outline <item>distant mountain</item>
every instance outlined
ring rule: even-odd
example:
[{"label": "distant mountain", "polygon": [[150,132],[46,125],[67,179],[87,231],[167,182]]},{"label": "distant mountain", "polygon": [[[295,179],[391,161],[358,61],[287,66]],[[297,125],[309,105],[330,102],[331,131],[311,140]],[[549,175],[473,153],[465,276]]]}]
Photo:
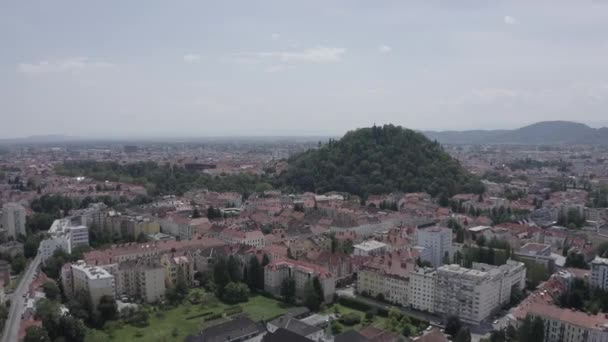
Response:
[{"label": "distant mountain", "polygon": [[608,145],[608,128],[604,127],[599,129],[593,128],[581,123],[562,121],[547,121],[540,122],[514,130],[482,130],[460,131],[427,131],[422,133],[432,140],[436,140],[441,143],[446,144],[528,144],[537,145],[546,144],[550,145],[559,144],[575,144]]},{"label": "distant mountain", "polygon": [[364,197],[373,194],[389,193],[394,191],[411,192],[424,191],[434,196],[439,194],[452,195],[461,192],[483,192],[483,186],[479,180],[465,171],[458,162],[447,154],[438,143],[430,141],[422,134],[398,126],[384,125],[358,129],[347,133],[339,140],[333,140],[317,149],[312,149],[292,157],[288,161],[288,169],[280,175],[280,182],[299,191],[310,191],[321,193],[332,191],[346,192]]}]

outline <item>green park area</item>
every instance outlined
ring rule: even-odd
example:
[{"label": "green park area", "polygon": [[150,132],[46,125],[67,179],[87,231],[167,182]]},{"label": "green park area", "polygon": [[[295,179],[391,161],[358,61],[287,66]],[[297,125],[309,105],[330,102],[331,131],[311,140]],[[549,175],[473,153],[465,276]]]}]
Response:
[{"label": "green park area", "polygon": [[85,341],[90,342],[99,342],[118,341],[122,342],[135,341],[157,342],[182,341],[186,336],[197,333],[203,328],[229,320],[232,315],[245,314],[250,318],[255,321],[272,319],[286,312],[289,306],[274,299],[259,295],[252,295],[247,302],[232,306],[221,302],[213,294],[205,293],[200,290],[193,290],[188,298],[192,299],[193,293],[199,293],[196,301],[188,300],[176,307],[165,309],[154,307],[147,308],[149,315],[147,325],[136,326],[119,321],[107,324],[104,330],[97,330],[89,329]]}]

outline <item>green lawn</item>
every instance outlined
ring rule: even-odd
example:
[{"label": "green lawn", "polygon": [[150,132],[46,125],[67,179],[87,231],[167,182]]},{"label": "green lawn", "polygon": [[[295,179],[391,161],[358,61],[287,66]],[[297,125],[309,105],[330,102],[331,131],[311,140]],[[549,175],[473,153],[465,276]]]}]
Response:
[{"label": "green lawn", "polygon": [[385,326],[386,318],[376,315],[371,323],[365,320],[365,312],[348,307],[336,303],[321,312],[325,314],[336,313],[336,307],[339,314],[343,315],[350,313],[354,313],[358,314],[361,318],[361,323],[352,326],[348,326],[341,324],[343,327],[343,331],[352,330],[358,331],[369,325],[372,325],[379,328],[384,328]]},{"label": "green lawn", "polygon": [[[170,310],[151,312],[148,327],[140,328],[125,324],[121,327],[104,331],[89,330],[85,342],[99,342],[118,341],[122,342],[135,341],[149,342],[181,341],[188,335],[198,333],[202,326],[213,325],[219,321],[203,322],[204,316],[193,319],[185,319],[188,317],[207,312],[222,313],[231,306],[223,303],[216,299],[213,295],[208,294],[202,304],[193,305],[186,301],[178,307]],[[288,306],[276,300],[262,296],[257,295],[251,297],[248,302],[239,304],[243,308],[243,312],[255,321],[272,318],[282,314],[287,310]]]}]

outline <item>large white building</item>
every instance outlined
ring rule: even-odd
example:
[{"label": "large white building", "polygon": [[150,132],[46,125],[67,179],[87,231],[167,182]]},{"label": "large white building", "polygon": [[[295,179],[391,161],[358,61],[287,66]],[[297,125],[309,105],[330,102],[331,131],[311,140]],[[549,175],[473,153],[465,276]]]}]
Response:
[{"label": "large white building", "polygon": [[62,284],[67,294],[72,294],[81,291],[87,294],[91,300],[91,304],[95,307],[99,304],[100,298],[104,296],[110,296],[114,299],[115,279],[113,275],[103,268],[87,264],[83,261],[78,261],[77,263],[65,265],[62,269]]},{"label": "large white building", "polygon": [[26,235],[26,212],[25,208],[21,205],[17,203],[8,203],[2,206],[2,213],[0,223],[0,227],[7,233],[7,237],[11,237],[15,239],[20,235]]},{"label": "large white building", "polygon": [[608,258],[602,258],[596,256],[594,260],[592,260],[591,265],[591,277],[590,282],[592,286],[601,288],[602,289],[608,289]]},{"label": "large white building", "polygon": [[472,269],[465,268],[458,265],[445,265],[437,269],[436,274],[434,310],[437,313],[456,316],[466,322],[477,324],[486,319],[503,305],[509,301],[512,289],[516,287],[520,289],[524,289],[526,270],[523,263],[510,260],[505,265],[497,266],[478,263],[474,263]]},{"label": "large white building", "polygon": [[74,226],[69,218],[67,219],[58,219],[54,221],[48,232],[48,237],[40,243],[39,250],[43,263],[52,256],[55,251],[59,249],[64,250],[66,253],[71,254],[73,250],[79,247],[84,247],[89,246],[89,232],[88,227],[81,225]]},{"label": "large white building", "polygon": [[409,294],[409,303],[412,308],[423,311],[434,312],[434,307],[436,283],[437,278],[435,269],[431,268],[420,268],[414,272],[410,273]]},{"label": "large white building", "polygon": [[431,227],[429,228],[418,229],[416,233],[416,245],[429,250],[428,253],[422,254],[421,255],[422,260],[430,262],[434,268],[443,265],[443,260],[446,255],[451,261],[452,255],[452,230],[448,228],[436,227]]}]

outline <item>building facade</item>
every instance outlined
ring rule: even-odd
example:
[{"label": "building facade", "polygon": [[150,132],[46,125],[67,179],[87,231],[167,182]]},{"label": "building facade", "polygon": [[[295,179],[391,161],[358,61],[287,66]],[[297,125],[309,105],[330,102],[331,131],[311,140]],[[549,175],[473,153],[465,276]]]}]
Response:
[{"label": "building facade", "polygon": [[443,261],[446,256],[450,261],[452,257],[452,230],[448,228],[436,227],[430,227],[428,228],[418,229],[416,233],[416,244],[429,250],[429,253],[421,256],[429,258],[423,261],[429,261],[434,268],[443,265]]},{"label": "building facade", "polygon": [[5,230],[7,236],[16,239],[20,235],[26,236],[26,212],[25,208],[21,205],[17,203],[8,203],[2,206],[2,214],[1,218],[0,223],[1,228]]}]

